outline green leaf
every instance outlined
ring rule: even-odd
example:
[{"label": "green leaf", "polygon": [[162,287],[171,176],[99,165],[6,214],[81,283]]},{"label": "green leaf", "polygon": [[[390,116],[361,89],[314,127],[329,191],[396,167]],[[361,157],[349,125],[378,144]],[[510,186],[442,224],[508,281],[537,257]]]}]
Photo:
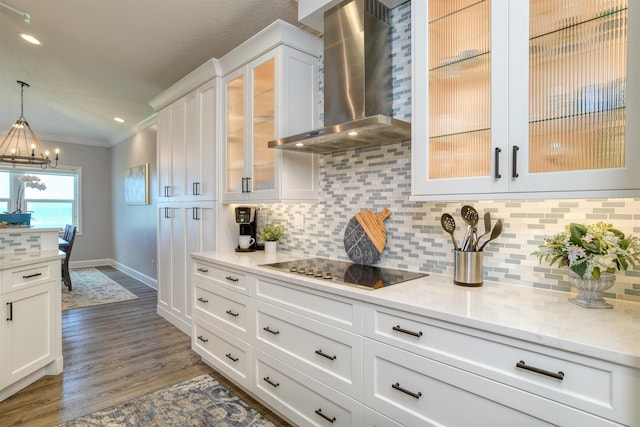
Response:
[{"label": "green leaf", "polygon": [[587,268],[587,264],[585,263],[575,263],[570,267],[572,271],[574,271],[580,278],[584,278],[584,276],[586,273]]}]

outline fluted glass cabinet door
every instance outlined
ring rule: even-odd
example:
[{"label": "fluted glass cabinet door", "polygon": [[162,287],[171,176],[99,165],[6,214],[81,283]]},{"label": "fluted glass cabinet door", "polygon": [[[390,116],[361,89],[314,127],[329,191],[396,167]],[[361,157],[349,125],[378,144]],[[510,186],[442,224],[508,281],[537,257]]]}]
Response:
[{"label": "fluted glass cabinet door", "polygon": [[593,169],[624,168],[626,163],[625,157],[627,16],[627,0],[596,0],[564,1],[560,8],[557,0],[534,0],[530,2],[529,125],[529,167],[531,173]]},{"label": "fluted glass cabinet door", "polygon": [[457,1],[433,0],[429,2],[429,66],[428,70],[429,90],[429,180],[478,176],[490,176],[490,136],[491,96],[490,1],[462,0]]},{"label": "fluted glass cabinet door", "polygon": [[245,100],[245,75],[240,75],[226,83],[226,169],[227,173],[226,180],[226,191],[229,193],[241,193],[243,184],[245,155],[244,150],[245,126],[244,120]]},{"label": "fluted glass cabinet door", "polygon": [[253,131],[253,158],[252,191],[258,191],[273,190],[275,185],[275,151],[268,148],[268,141],[273,140],[275,136],[275,61],[273,58],[253,68]]}]

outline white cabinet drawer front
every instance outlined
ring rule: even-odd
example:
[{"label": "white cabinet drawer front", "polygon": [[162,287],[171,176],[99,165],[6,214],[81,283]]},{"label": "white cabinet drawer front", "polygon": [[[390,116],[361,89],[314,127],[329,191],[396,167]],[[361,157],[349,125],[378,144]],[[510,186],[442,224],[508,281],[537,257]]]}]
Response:
[{"label": "white cabinet drawer front", "polygon": [[199,316],[219,327],[233,334],[238,337],[247,340],[247,335],[248,321],[246,301],[249,297],[239,295],[235,292],[210,284],[204,282],[198,279],[194,279],[194,315]]},{"label": "white cabinet drawer front", "polygon": [[[54,267],[61,262],[59,261],[52,261],[52,262],[33,264],[21,267],[17,267],[9,269],[3,271],[3,276],[2,280],[4,293],[10,292],[44,283],[53,279],[54,273],[60,271]],[[57,273],[55,279],[60,279]]]},{"label": "white cabinet drawer front", "polygon": [[609,418],[617,419],[622,422],[628,422],[638,416],[629,399],[631,394],[624,391],[638,386],[638,380],[618,372],[615,365],[574,354],[542,347],[476,330],[460,327],[431,319],[427,321],[418,316],[368,305],[365,310],[365,336],[450,364],[500,382]]},{"label": "white cabinet drawer front", "polygon": [[251,347],[243,341],[238,339],[224,331],[198,318],[194,318],[192,329],[192,347],[195,352],[201,355],[203,359],[225,375],[243,386],[248,387],[250,380],[250,365]]},{"label": "white cabinet drawer front", "polygon": [[467,372],[369,339],[365,339],[365,348],[363,403],[379,411],[404,425],[489,426],[541,426],[547,424],[597,426],[613,424],[585,413]]},{"label": "white cabinet drawer front", "polygon": [[194,272],[193,273],[194,277],[212,281],[222,286],[248,295],[249,291],[249,279],[246,275],[233,270],[218,266],[217,264],[204,263],[195,259],[193,263]]},{"label": "white cabinet drawer front", "polygon": [[358,426],[362,425],[361,414],[361,404],[328,387],[322,383],[299,372],[270,356],[259,351],[255,351],[255,368],[254,383],[251,388],[257,395],[271,406],[282,413],[297,425],[325,427],[329,426],[346,427]]},{"label": "white cabinet drawer front", "polygon": [[299,314],[357,333],[362,331],[362,306],[360,302],[328,294],[316,293],[312,290],[293,284],[277,283],[273,281],[258,278],[256,285],[256,297]]},{"label": "white cabinet drawer front", "polygon": [[361,379],[362,337],[346,331],[283,310],[265,303],[256,302],[256,346],[301,371],[356,399],[361,398]]},{"label": "white cabinet drawer front", "polygon": [[368,407],[363,405],[362,409],[363,423],[363,427],[403,427],[402,425],[379,413]]}]

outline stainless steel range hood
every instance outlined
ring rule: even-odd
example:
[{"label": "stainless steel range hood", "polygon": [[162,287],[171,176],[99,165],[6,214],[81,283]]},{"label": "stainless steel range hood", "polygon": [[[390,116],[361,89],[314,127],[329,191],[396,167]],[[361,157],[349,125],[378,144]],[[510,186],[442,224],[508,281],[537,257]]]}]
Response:
[{"label": "stainless steel range hood", "polygon": [[269,142],[269,148],[292,150],[325,154],[357,148],[394,144],[411,139],[411,124],[391,117],[392,96],[389,9],[377,0],[350,0],[342,3],[327,11],[324,18],[324,115],[325,127]]}]

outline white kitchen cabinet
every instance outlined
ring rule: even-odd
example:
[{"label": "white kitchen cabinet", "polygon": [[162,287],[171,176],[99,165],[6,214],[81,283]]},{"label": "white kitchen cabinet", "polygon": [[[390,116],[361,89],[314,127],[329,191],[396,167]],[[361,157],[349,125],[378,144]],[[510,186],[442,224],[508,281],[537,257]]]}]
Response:
[{"label": "white kitchen cabinet", "polygon": [[215,231],[216,217],[215,202],[178,202],[173,204],[163,203],[158,204],[158,313],[187,334],[191,334],[191,323],[192,311],[191,298],[192,294],[191,275],[191,252],[206,251],[215,249]]},{"label": "white kitchen cabinet", "polygon": [[[495,420],[501,420],[502,425],[587,425],[591,426],[630,425],[636,420],[633,392],[639,384],[632,371],[622,366],[572,353],[541,346],[379,306],[367,305],[365,311],[364,404],[405,425],[412,425],[418,422],[439,425],[495,424]],[[461,405],[471,410],[462,412],[454,410]]]},{"label": "white kitchen cabinet", "polygon": [[319,183],[317,155],[268,149],[268,141],[278,138],[310,130],[316,127],[318,94],[318,57],[321,50],[321,43],[319,39],[302,30],[278,21],[236,49],[227,57],[221,59],[223,79],[221,126],[222,124],[220,175],[222,202],[248,201],[261,202],[317,200]]},{"label": "white kitchen cabinet", "polygon": [[413,113],[412,121],[412,200],[480,198],[632,196],[639,191],[640,125],[634,118],[640,111],[640,102],[631,95],[640,91],[638,79],[627,79],[640,64],[639,40],[640,5],[623,1],[595,10],[579,2],[537,1],[494,0],[490,2],[475,2],[467,6],[445,1],[412,2]]},{"label": "white kitchen cabinet", "polygon": [[158,173],[158,193],[159,201],[183,201],[216,200],[216,83],[216,79],[212,79],[162,109],[158,114],[157,123],[158,129],[157,133],[158,147],[157,151]]},{"label": "white kitchen cabinet", "polygon": [[0,305],[3,311],[0,329],[0,401],[45,375],[62,372],[60,262],[57,257],[53,261],[34,262],[18,267],[3,269],[0,287]]}]

